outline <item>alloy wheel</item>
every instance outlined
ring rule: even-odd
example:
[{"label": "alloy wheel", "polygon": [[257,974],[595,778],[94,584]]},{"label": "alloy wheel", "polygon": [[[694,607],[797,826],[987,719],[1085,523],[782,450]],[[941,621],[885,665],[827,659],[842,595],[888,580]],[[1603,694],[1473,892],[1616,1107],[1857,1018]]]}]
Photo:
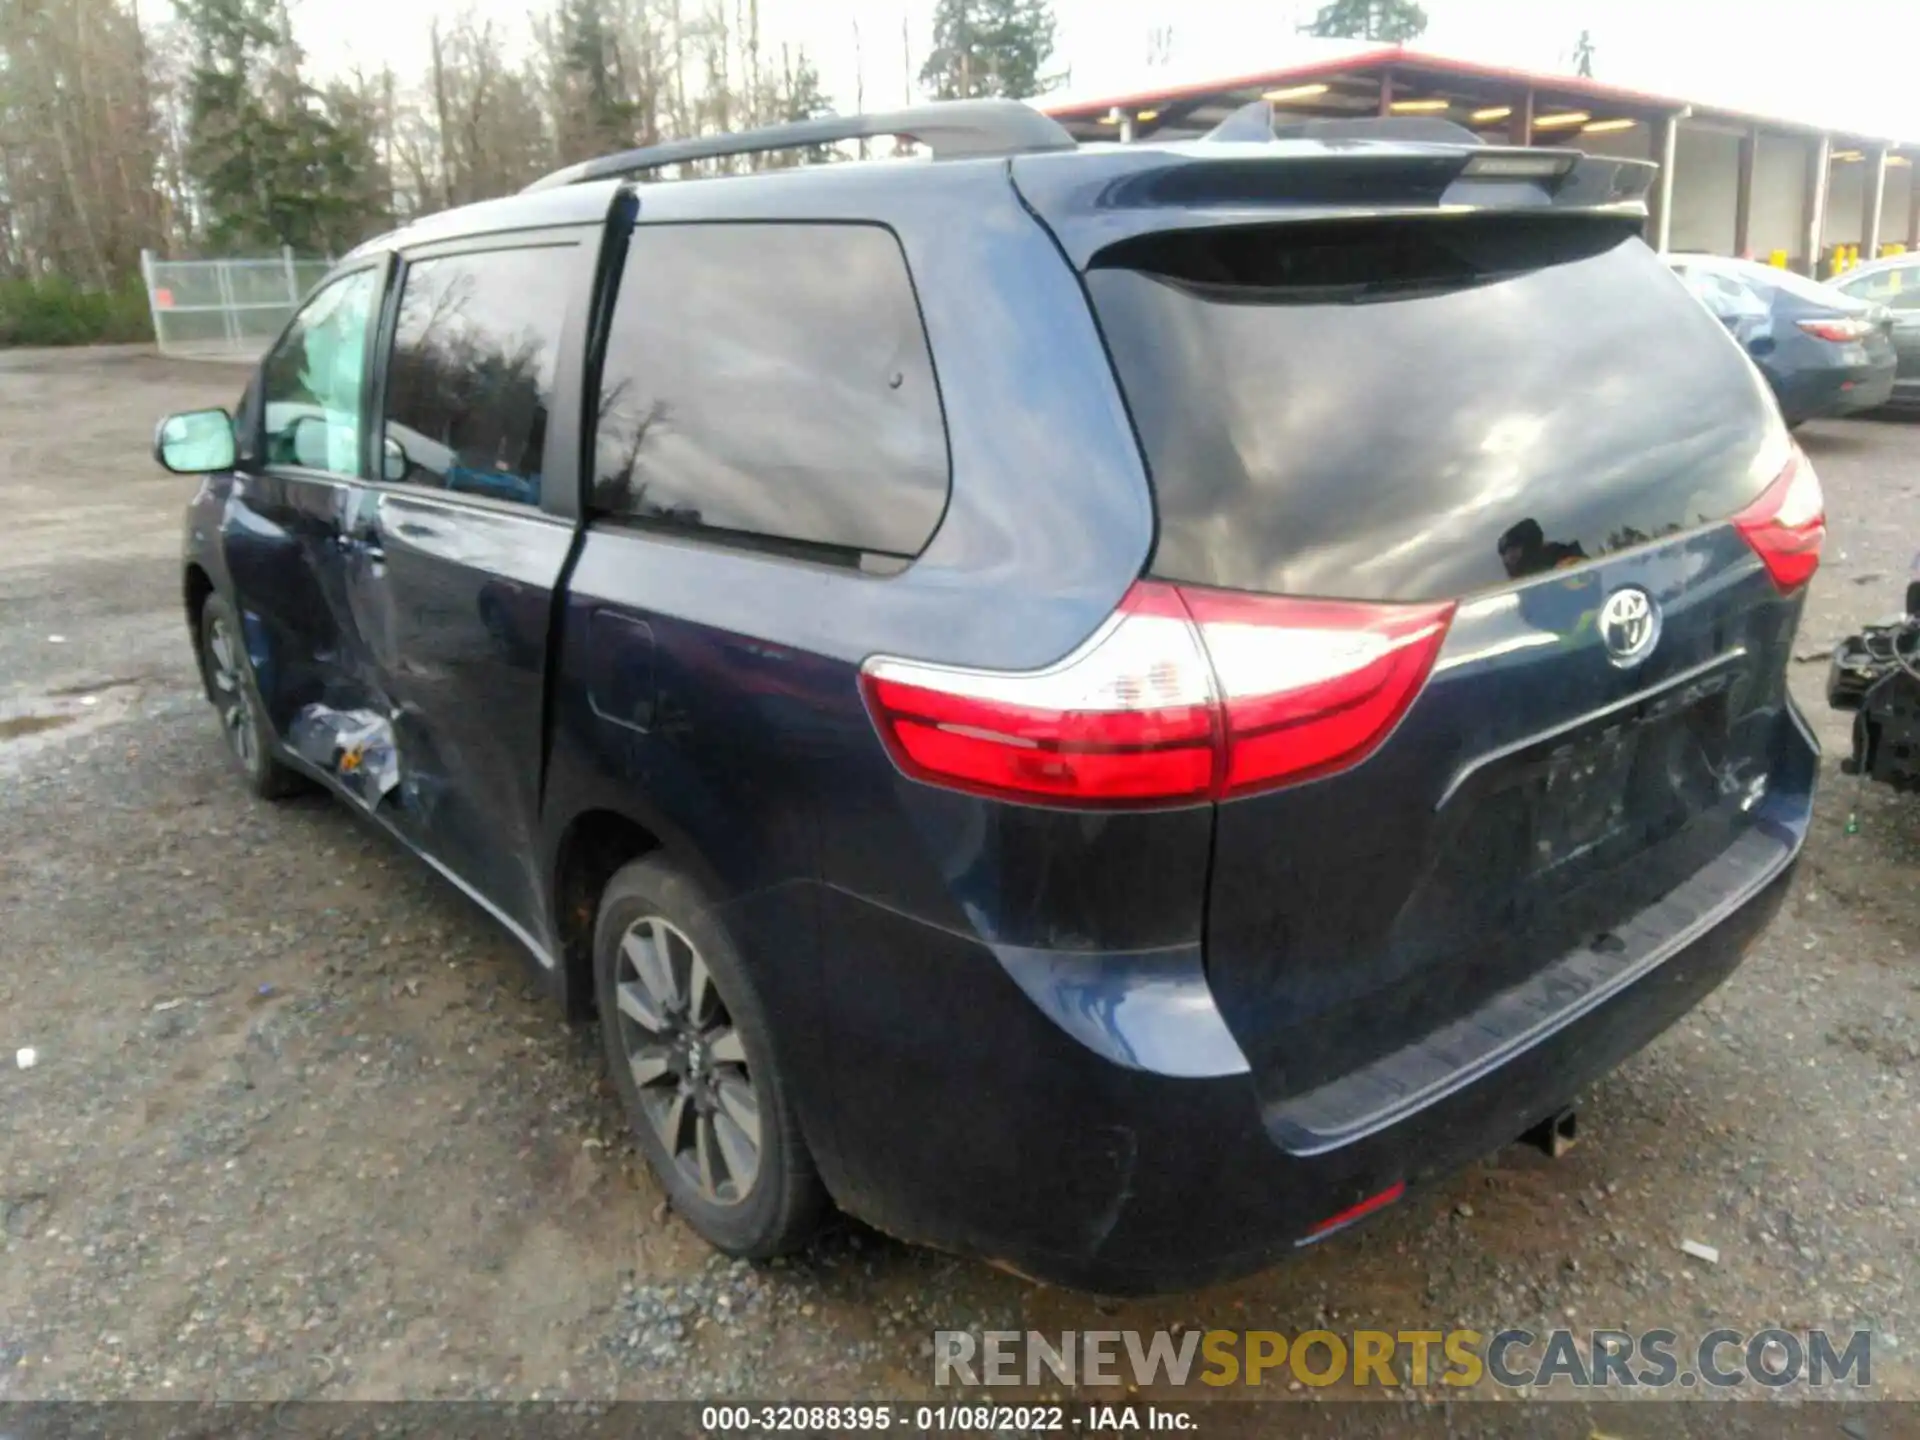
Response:
[{"label": "alloy wheel", "polygon": [[242,766],[251,771],[256,761],[256,741],[251,702],[241,667],[240,650],[225,620],[215,617],[209,627],[208,642],[210,680],[227,743]]},{"label": "alloy wheel", "polygon": [[630,924],[620,942],[614,983],[622,1045],[641,1109],[677,1169],[708,1202],[725,1207],[740,1204],[751,1192],[759,1174],[762,1144],[760,1099],[749,1071],[744,1043],[701,955],[686,934],[659,916],[645,916]]}]

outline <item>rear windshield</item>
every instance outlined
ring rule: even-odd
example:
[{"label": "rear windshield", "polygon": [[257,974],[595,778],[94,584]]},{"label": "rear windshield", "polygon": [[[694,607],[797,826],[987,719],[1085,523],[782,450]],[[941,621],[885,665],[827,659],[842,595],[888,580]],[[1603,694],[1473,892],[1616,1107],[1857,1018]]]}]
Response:
[{"label": "rear windshield", "polygon": [[1152,570],[1168,578],[1249,590],[1370,599],[1453,597],[1723,518],[1755,497],[1751,466],[1774,422],[1770,400],[1735,344],[1643,243],[1615,223],[1502,217],[1195,230],[1131,240],[1098,256],[1086,279],[1149,462],[1161,527]]}]

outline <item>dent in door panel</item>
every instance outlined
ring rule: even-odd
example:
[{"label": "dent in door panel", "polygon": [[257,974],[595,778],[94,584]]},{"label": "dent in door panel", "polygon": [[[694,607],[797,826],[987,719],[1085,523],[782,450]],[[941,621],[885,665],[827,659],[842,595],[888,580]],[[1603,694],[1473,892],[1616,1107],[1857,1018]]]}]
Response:
[{"label": "dent in door panel", "polygon": [[398,756],[402,819],[415,842],[534,934],[544,932],[544,886],[533,835],[541,782],[546,652],[553,594],[572,542],[572,528],[536,510],[448,497],[444,492],[404,487],[379,491],[374,513],[381,561],[356,569],[355,600],[375,671],[389,701]]},{"label": "dent in door panel", "polygon": [[350,488],[332,481],[252,475],[237,483],[221,518],[221,543],[226,566],[243,617],[249,654],[272,725],[284,735],[301,706],[322,701],[351,707],[364,697],[324,693],[351,648],[341,630],[348,598],[341,592],[337,541]]},{"label": "dent in door panel", "polygon": [[305,760],[332,775],[345,791],[372,811],[399,784],[399,762],[392,723],[368,709],[344,711],[322,704],[309,704],[295,716],[288,739],[292,749]]}]

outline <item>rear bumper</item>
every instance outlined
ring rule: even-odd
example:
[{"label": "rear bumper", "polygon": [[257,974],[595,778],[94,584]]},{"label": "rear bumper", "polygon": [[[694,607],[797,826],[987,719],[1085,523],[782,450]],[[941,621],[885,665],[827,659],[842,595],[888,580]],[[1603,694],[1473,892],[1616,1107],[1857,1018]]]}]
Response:
[{"label": "rear bumper", "polygon": [[1775,388],[1783,411],[1790,424],[1810,419],[1838,417],[1884,406],[1895,391],[1895,363],[1890,359],[1884,362],[1868,365],[1804,368],[1779,377]]},{"label": "rear bumper", "polygon": [[1920,410],[1920,377],[1903,377],[1895,379],[1887,404],[1887,408],[1903,411]]},{"label": "rear bumper", "polygon": [[1380,1123],[1324,1146],[1300,1145],[1297,1107],[1262,1102],[1249,1073],[1177,1076],[1124,1063],[1086,1043],[1089,1036],[1124,1032],[1127,1007],[1151,1013],[1179,987],[1104,995],[1081,989],[1054,997],[1080,1005],[1083,1024],[1071,1034],[983,943],[835,893],[828,903],[828,1013],[835,1016],[836,1161],[827,1175],[843,1207],[900,1238],[984,1256],[1035,1278],[1113,1294],[1183,1289],[1263,1268],[1302,1243],[1317,1223],[1401,1181],[1415,1187],[1492,1151],[1552,1114],[1691,1009],[1730,973],[1782,902],[1804,833],[1805,807],[1795,800],[1778,854],[1735,900],[1673,933],[1675,942],[1560,1024],[1546,1025],[1456,1085],[1436,1086]]}]

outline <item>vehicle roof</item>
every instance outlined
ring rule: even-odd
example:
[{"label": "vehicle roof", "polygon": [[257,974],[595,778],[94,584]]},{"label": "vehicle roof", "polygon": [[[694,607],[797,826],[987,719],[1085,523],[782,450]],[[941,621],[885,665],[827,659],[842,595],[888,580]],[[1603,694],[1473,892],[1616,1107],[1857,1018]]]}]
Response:
[{"label": "vehicle roof", "polygon": [[1668,264],[1675,268],[1689,267],[1723,273],[1750,285],[1770,291],[1784,291],[1805,301],[1851,311],[1861,303],[1835,288],[1841,276],[1825,281],[1815,280],[1792,271],[1754,261],[1708,254],[1667,255]]},{"label": "vehicle roof", "polygon": [[1848,270],[1832,282],[1837,284],[1861,274],[1868,274],[1906,267],[1920,266],[1920,252],[1911,252],[1892,256],[1885,256],[1869,261],[1864,261]]},{"label": "vehicle roof", "polygon": [[[438,212],[363,243],[347,258],[502,231],[597,223],[607,216],[614,194],[628,186],[646,203],[651,193],[672,193],[676,219],[697,219],[710,204],[716,217],[738,214],[746,201],[777,186],[781,213],[801,212],[810,193],[845,200],[848,186],[871,192],[891,174],[916,187],[939,183],[939,176],[983,166],[1007,167],[1016,157],[998,155],[944,160],[884,158],[787,167],[739,174],[653,182],[624,178],[555,185]],[[1054,153],[1018,157],[1022,166],[1042,160],[1050,174],[1086,181],[1095,193],[1130,176],[1138,189],[1149,172],[1223,173],[1257,161],[1260,168],[1308,162],[1379,165],[1382,178],[1395,163],[1456,161],[1483,149],[1466,136],[1459,143],[1426,139],[1283,136],[1266,142],[1182,140],[1087,144]],[[1595,169],[1639,164],[1584,156],[1581,163]]]},{"label": "vehicle roof", "polygon": [[617,180],[560,187],[533,193],[525,192],[436,212],[361,243],[345,259],[352,260],[368,254],[497,231],[595,223],[606,218],[613,194],[621,187]]},{"label": "vehicle roof", "polygon": [[1758,282],[1778,284],[1783,276],[1805,279],[1794,272],[1754,260],[1724,256],[1708,252],[1671,253],[1664,257],[1669,265],[1675,268],[1688,267],[1717,271]]},{"label": "vehicle roof", "polygon": [[825,193],[848,184],[867,184],[889,172],[937,170],[941,173],[978,165],[1005,166],[1008,156],[932,161],[921,158],[881,158],[784,167],[736,174],[648,182],[627,177],[554,185],[440,211],[363,243],[348,257],[504,231],[599,223],[607,216],[614,194],[628,188],[645,200],[649,195],[671,192],[676,219],[696,219],[707,196],[717,217],[738,213],[744,198],[777,186],[782,210],[791,212],[808,192]]}]

